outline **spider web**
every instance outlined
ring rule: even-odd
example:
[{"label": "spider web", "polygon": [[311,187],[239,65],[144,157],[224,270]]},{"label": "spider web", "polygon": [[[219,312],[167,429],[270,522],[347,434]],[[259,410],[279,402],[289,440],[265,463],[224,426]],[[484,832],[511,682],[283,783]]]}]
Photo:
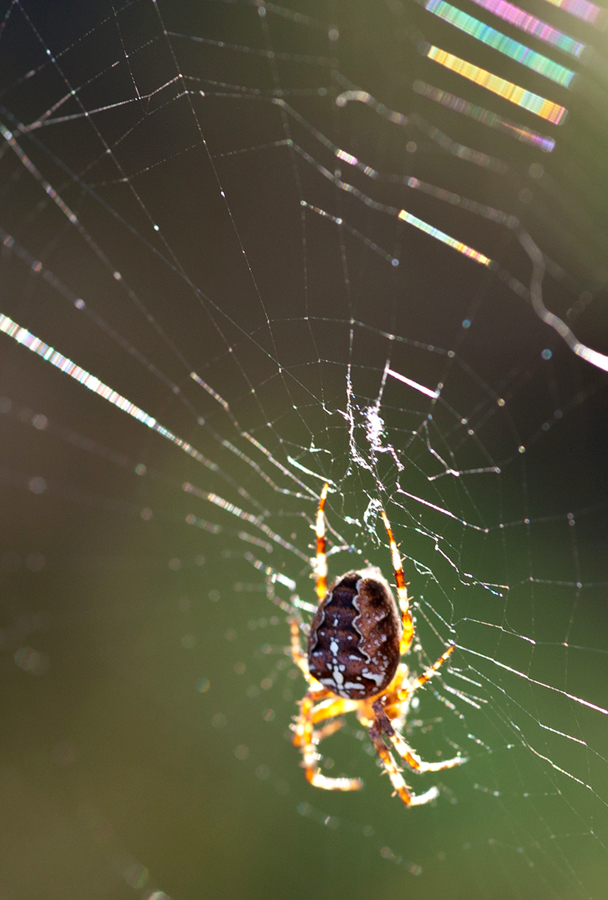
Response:
[{"label": "spider web", "polygon": [[[514,6],[470,3],[457,20],[450,4],[205,2],[45,3],[5,0],[1,9],[2,361],[3,619],[6,743],[0,758],[10,850],[4,850],[0,892],[7,897],[54,896],[160,897],[318,895],[439,897],[593,898],[603,896],[608,835],[605,597],[605,285],[605,85],[598,38],[603,12],[592,4],[531,4],[523,37]],[[354,720],[322,745],[324,773],[364,777],[364,791],[345,795],[316,791],[306,783],[287,726],[306,687],[286,654],[289,615],[308,621],[314,608],[313,525],[320,488],[328,480],[329,576],[369,564],[391,569],[379,510],[386,508],[402,553],[417,625],[410,669],[419,673],[453,641],[457,650],[412,706],[405,736],[425,760],[467,756],[460,769],[408,779],[417,792],[439,785],[438,803],[409,811],[391,796],[367,737]],[[503,81],[543,99],[552,119],[507,101]],[[437,49],[470,63],[468,81],[439,58]],[[486,91],[482,72],[500,73],[502,90]],[[487,26],[480,41],[470,20],[479,14]],[[539,47],[521,57],[514,40]]]}]

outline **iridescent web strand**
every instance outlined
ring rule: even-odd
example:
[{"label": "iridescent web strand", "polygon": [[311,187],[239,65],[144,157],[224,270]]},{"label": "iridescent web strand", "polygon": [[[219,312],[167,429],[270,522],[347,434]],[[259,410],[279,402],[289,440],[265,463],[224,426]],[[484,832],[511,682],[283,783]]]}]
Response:
[{"label": "iridescent web strand", "polygon": [[477,5],[517,28],[558,49],[580,60],[587,46],[518,7],[504,0],[471,0]]},{"label": "iridescent web strand", "polygon": [[555,146],[555,141],[551,138],[542,135],[522,125],[512,122],[485,108],[471,103],[451,93],[440,89],[420,80],[416,80],[413,85],[413,91],[444,106],[514,138],[519,141],[536,146],[545,152],[551,152]]},{"label": "iridescent web strand", "polygon": [[452,71],[515,104],[555,124],[563,124],[567,118],[568,112],[566,108],[521,87],[451,54],[433,45],[425,48],[424,53],[427,57]]},{"label": "iridescent web strand", "polygon": [[575,17],[584,21],[590,24],[595,24],[604,11],[602,8],[586,0],[546,0],[550,3]]},{"label": "iridescent web strand", "polygon": [[[163,426],[153,417],[105,384],[93,375],[19,325],[6,315],[0,313],[0,331],[27,348],[55,367],[110,403],[170,441],[198,462],[215,471],[219,468],[190,444],[177,436]],[[308,557],[282,538],[262,521],[261,517],[247,513],[228,501],[213,493],[201,491],[189,483],[185,483],[183,487],[186,492],[194,494],[215,504],[244,520],[255,525],[275,542],[289,549],[307,561]],[[186,520],[190,524],[195,524],[196,518]]]},{"label": "iridescent web strand", "polygon": [[399,219],[403,220],[456,250],[466,256],[485,266],[489,266],[492,261],[479,252],[459,241],[451,237],[415,216],[402,209],[399,213]]},{"label": "iridescent web strand", "polygon": [[562,86],[569,87],[575,75],[573,71],[534,51],[530,48],[494,29],[443,0],[426,0],[425,9],[435,15],[490,47]]},{"label": "iridescent web strand", "polygon": [[0,314],[0,331],[6,334],[18,343],[24,346],[87,388],[173,443],[189,455],[207,467],[217,471],[217,466],[187,442],[177,436],[163,426],[154,418],[72,361],[3,314]]}]

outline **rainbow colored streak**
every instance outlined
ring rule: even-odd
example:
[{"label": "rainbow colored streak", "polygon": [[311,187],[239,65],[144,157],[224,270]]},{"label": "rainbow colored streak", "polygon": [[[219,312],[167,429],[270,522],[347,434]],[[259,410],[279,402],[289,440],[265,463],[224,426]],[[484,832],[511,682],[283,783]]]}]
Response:
[{"label": "rainbow colored streak", "polygon": [[402,220],[426,233],[456,250],[466,256],[485,266],[489,266],[493,262],[482,254],[463,243],[458,241],[413,215],[402,209],[399,213],[398,217]]},{"label": "rainbow colored streak", "polygon": [[569,87],[575,75],[573,71],[534,51],[530,48],[492,28],[479,20],[467,14],[443,0],[426,0],[425,9],[462,31],[507,56],[522,65],[565,87]]},{"label": "rainbow colored streak", "polygon": [[431,45],[424,52],[426,56],[458,74],[517,105],[555,124],[563,124],[566,120],[568,113],[567,109],[485,70]]},{"label": "rainbow colored streak", "polygon": [[555,141],[521,125],[510,121],[483,107],[475,105],[449,92],[442,90],[417,79],[413,85],[414,92],[418,93],[455,111],[501,132],[509,135],[519,141],[538,147],[545,152],[551,152],[555,146]]},{"label": "rainbow colored streak", "polygon": [[151,416],[59,352],[16,323],[6,315],[0,313],[0,331],[6,334],[90,390],[170,441],[196,460],[209,468],[217,469],[217,465],[209,460],[187,442],[178,437],[159,423]]},{"label": "rainbow colored streak", "polygon": [[472,2],[517,28],[541,40],[578,59],[586,49],[586,45],[565,34],[536,17],[505,0],[472,0]]},{"label": "rainbow colored streak", "polygon": [[586,0],[546,0],[551,4],[578,18],[591,24],[595,23],[605,10]]}]

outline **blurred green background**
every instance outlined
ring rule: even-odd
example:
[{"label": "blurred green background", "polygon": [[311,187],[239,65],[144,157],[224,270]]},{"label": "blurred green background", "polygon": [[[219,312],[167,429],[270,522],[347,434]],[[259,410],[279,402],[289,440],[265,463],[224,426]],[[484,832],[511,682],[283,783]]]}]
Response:
[{"label": "blurred green background", "polygon": [[[3,312],[149,413],[206,457],[202,464],[0,334],[1,607],[0,900],[111,898],[407,898],[578,900],[605,897],[608,841],[605,376],[573,354],[512,285],[529,285],[531,266],[514,229],[465,207],[463,197],[518,218],[549,258],[544,302],[598,352],[608,351],[606,320],[604,33],[539,1],[528,8],[595,47],[571,92],[555,87],[437,21],[415,3],[324,2],[289,5],[216,2],[5,2],[0,8],[1,121],[19,143],[0,158]],[[420,640],[410,663],[417,672],[455,640],[450,672],[424,690],[406,733],[426,759],[462,750],[470,761],[441,777],[438,803],[408,811],[398,803],[354,721],[323,746],[326,770],[365,778],[365,790],[341,796],[308,786],[288,729],[305,684],[287,657],[289,582],[305,602],[315,602],[310,567],[316,494],[325,476],[334,484],[328,504],[332,575],[367,561],[391,571],[374,501],[385,503],[404,555]],[[430,63],[418,53],[424,38],[568,106],[571,118],[560,131]],[[551,156],[422,97],[411,88],[420,78],[555,138]],[[362,194],[385,206],[403,207],[496,260],[490,271],[360,200]],[[402,128],[360,102],[336,107],[335,96],[356,87],[410,118]],[[380,397],[386,362],[422,385],[442,385],[437,405],[389,377]],[[372,453],[365,411],[376,404],[384,423],[382,452]],[[339,147],[388,178],[375,178],[335,157]],[[246,512],[249,522],[208,501],[211,493]],[[416,191],[407,177],[451,193]],[[490,163],[472,164],[465,148],[476,148]],[[194,384],[193,370],[225,401]],[[185,482],[206,493],[206,501],[182,490]],[[268,584],[266,565],[288,582]],[[418,790],[435,782],[411,777]]]}]

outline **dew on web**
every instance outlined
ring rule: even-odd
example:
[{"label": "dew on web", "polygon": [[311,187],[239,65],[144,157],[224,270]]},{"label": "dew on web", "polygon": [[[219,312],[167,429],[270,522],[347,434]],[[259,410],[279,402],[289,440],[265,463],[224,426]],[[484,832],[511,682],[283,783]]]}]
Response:
[{"label": "dew on web", "polygon": [[[0,660],[5,668],[7,741],[0,767],[7,817],[54,849],[54,858],[18,834],[19,850],[0,878],[0,891],[11,897],[34,856],[42,883],[61,884],[62,896],[137,896],[145,900],[268,893],[394,896],[395,888],[420,900],[455,893],[561,900],[602,896],[608,835],[606,665],[606,497],[604,409],[608,352],[601,327],[606,284],[605,105],[600,88],[604,10],[592,3],[561,0],[541,10],[476,0],[468,13],[448,3],[298,4],[222,0],[54,5],[53,16],[39,0],[6,0],[0,11],[0,140],[2,506]],[[407,664],[417,676],[453,643],[451,660],[413,698],[400,730],[416,752],[431,763],[466,755],[458,769],[404,776],[418,795],[437,784],[437,801],[408,811],[393,797],[367,732],[352,714],[322,745],[321,770],[332,777],[364,778],[363,791],[340,793],[313,789],[305,779],[289,726],[307,687],[289,652],[289,619],[297,622],[304,640],[315,608],[314,526],[319,493],[326,482],[329,579],[371,565],[392,572],[381,509],[389,515],[405,568],[417,631]]]}]

